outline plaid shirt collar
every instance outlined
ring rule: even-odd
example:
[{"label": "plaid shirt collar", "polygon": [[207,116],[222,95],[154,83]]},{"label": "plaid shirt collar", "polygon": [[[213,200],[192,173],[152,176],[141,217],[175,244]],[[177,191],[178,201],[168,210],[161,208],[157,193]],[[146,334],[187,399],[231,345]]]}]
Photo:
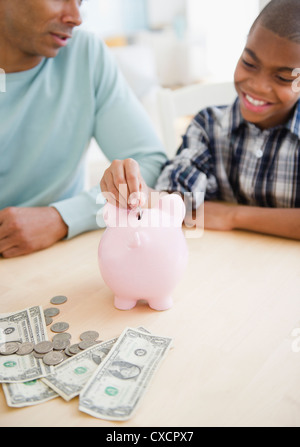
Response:
[{"label": "plaid shirt collar", "polygon": [[[240,102],[238,97],[230,108],[229,107],[222,117],[222,121],[225,126],[228,130],[228,134],[238,131],[241,126],[254,126],[254,125],[246,121],[243,117],[240,111]],[[300,139],[300,99],[296,104],[293,112],[291,117],[285,124],[274,127],[273,129],[285,128],[295,135]]]}]

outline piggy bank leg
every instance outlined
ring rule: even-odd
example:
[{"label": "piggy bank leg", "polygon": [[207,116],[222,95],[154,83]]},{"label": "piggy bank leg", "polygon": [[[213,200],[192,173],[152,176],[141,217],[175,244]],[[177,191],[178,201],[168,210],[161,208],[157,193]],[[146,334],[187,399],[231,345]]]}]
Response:
[{"label": "piggy bank leg", "polygon": [[134,299],[123,298],[115,296],[114,301],[114,305],[117,309],[122,310],[129,310],[135,307],[137,301],[138,300]]},{"label": "piggy bank leg", "polygon": [[151,308],[158,311],[162,311],[170,309],[173,305],[173,300],[171,296],[167,296],[169,297],[163,297],[152,299],[148,299],[148,303]]}]

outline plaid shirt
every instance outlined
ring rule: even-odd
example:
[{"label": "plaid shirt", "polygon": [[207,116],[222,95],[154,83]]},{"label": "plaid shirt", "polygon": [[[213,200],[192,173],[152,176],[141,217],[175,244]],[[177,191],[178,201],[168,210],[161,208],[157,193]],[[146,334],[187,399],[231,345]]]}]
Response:
[{"label": "plaid shirt", "polygon": [[[241,115],[238,97],[232,106],[210,107],[200,112],[195,116],[184,135],[182,144],[173,160],[167,162],[156,184],[156,189],[171,192],[190,193],[193,208],[197,208],[202,202],[205,194],[205,200],[218,200],[254,206],[269,207],[293,208],[300,207],[300,101],[298,101],[293,114],[286,124],[262,131],[253,124],[245,121]],[[195,192],[204,192],[200,196]]]}]

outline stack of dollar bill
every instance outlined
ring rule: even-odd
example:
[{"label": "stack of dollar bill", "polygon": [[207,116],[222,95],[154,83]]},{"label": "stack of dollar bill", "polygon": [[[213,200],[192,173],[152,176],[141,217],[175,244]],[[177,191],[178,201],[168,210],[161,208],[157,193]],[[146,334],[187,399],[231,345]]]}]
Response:
[{"label": "stack of dollar bill", "polygon": [[[79,394],[79,410],[98,418],[110,420],[126,420],[132,417],[154,373],[170,348],[173,339],[167,337],[154,335],[142,328],[126,328],[119,337],[94,344],[68,358],[56,366],[45,365],[42,359],[36,358],[33,354],[21,355],[4,351],[4,355],[0,355],[0,377],[7,403],[10,407],[21,407],[38,404],[59,397],[69,401]],[[17,343],[24,345],[28,343],[37,344],[48,340],[45,321],[41,307],[37,306],[16,313],[0,315],[0,354],[2,346]]]}]

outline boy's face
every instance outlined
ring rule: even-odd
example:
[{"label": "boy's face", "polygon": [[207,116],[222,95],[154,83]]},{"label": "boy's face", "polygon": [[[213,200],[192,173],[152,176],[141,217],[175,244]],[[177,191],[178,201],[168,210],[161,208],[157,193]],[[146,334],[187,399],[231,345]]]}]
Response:
[{"label": "boy's face", "polygon": [[81,24],[81,20],[79,8],[82,0],[0,0],[0,44],[1,58],[4,64],[7,60],[8,67],[11,61],[19,61],[20,70],[36,65],[43,57],[55,57],[60,49],[67,44],[68,39],[72,36],[72,31],[74,27]]},{"label": "boy's face", "polygon": [[294,106],[300,96],[299,87],[295,89],[295,83],[296,77],[292,75],[293,69],[300,68],[300,44],[288,40],[277,35],[271,31],[257,24],[248,37],[247,44],[237,65],[234,77],[235,85],[240,101],[241,112],[245,120],[255,124],[262,129],[270,128],[282,124],[287,121]]}]

